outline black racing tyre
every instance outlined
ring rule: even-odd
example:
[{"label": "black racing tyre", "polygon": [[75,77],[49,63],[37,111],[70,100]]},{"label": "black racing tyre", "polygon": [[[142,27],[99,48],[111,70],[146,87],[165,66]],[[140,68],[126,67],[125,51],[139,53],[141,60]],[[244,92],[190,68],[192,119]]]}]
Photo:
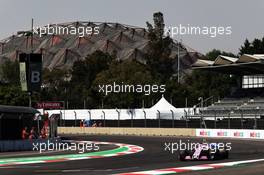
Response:
[{"label": "black racing tyre", "polygon": [[227,159],[229,158],[229,150],[228,152],[226,149],[224,158]]},{"label": "black racing tyre", "polygon": [[215,153],[211,152],[213,151],[209,149],[207,153],[207,156],[208,160],[216,160],[217,158],[217,150]]},{"label": "black racing tyre", "polygon": [[186,161],[185,157],[188,156],[188,153],[185,149],[184,151],[180,151],[179,154],[179,160],[182,161]]}]

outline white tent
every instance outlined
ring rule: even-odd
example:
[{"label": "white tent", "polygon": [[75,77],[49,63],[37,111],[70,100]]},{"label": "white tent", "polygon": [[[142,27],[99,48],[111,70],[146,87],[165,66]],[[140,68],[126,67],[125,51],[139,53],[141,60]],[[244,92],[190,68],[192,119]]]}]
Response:
[{"label": "white tent", "polygon": [[175,107],[171,104],[162,96],[162,97],[155,105],[148,109],[148,111],[156,112],[157,116],[158,119],[159,117],[159,112],[160,114],[160,118],[163,119],[172,119],[174,116],[174,119],[181,119],[184,115],[184,108],[177,108]]},{"label": "white tent", "polygon": [[164,96],[162,96],[162,98],[153,106],[148,110],[154,110],[158,111],[156,110],[163,111],[171,111],[171,110],[173,111],[178,110],[164,98]]}]

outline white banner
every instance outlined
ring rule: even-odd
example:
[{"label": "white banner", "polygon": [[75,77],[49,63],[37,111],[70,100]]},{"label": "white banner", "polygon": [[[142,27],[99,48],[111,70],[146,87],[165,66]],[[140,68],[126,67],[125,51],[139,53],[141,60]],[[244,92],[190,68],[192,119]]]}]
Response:
[{"label": "white banner", "polygon": [[254,139],[264,139],[264,130],[253,130],[235,129],[196,129],[196,136],[203,137],[214,137],[231,138],[237,138]]}]

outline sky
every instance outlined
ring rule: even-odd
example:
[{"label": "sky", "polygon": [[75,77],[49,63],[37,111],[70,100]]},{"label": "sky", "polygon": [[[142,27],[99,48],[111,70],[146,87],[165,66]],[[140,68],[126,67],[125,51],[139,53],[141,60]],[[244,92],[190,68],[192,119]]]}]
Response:
[{"label": "sky", "polygon": [[4,39],[20,30],[29,30],[31,25],[31,18],[34,18],[35,26],[42,26],[51,23],[57,23],[79,21],[117,22],[130,25],[142,27],[146,27],[146,21],[153,22],[153,13],[159,11],[163,13],[166,26],[180,27],[180,25],[184,26],[203,27],[226,27],[231,26],[231,35],[219,35],[215,37],[211,37],[208,35],[176,35],[173,39],[181,39],[183,43],[204,54],[209,51],[215,48],[228,52],[238,53],[241,46],[247,37],[251,41],[255,38],[262,38],[264,35],[264,24],[263,19],[264,1],[260,0],[253,0],[249,1],[245,0],[44,0],[0,0],[0,40]]}]

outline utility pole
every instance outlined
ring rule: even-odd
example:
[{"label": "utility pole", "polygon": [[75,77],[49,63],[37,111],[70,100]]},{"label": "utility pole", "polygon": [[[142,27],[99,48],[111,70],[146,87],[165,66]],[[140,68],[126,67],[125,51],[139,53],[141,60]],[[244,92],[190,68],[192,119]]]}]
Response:
[{"label": "utility pole", "polygon": [[29,99],[29,107],[32,107],[32,92],[29,91],[28,93]]},{"label": "utility pole", "polygon": [[34,29],[33,31],[34,24],[34,20],[32,17],[31,24],[31,53],[33,53],[33,35]]},{"label": "utility pole", "polygon": [[178,63],[176,64],[178,64],[177,69],[178,79],[178,83],[180,83],[180,46],[182,41],[180,38],[180,41],[177,41],[178,46],[177,51],[178,61],[177,59]]},{"label": "utility pole", "polygon": [[83,106],[84,104],[83,108],[86,109],[86,99],[84,99]]},{"label": "utility pole", "polygon": [[201,113],[200,120],[200,127],[201,129],[203,124],[206,129],[206,125],[204,120],[203,111],[204,105],[204,101],[203,97],[199,97],[198,99],[200,102],[201,111],[200,109]]},{"label": "utility pole", "polygon": [[[31,42],[30,40],[31,44],[31,53],[33,53],[33,23],[34,21],[32,17],[31,24]],[[30,91],[28,92],[29,100],[29,107],[32,107],[32,93],[34,92]],[[29,66],[31,61],[31,56],[27,59],[29,59],[28,62]]]}]

